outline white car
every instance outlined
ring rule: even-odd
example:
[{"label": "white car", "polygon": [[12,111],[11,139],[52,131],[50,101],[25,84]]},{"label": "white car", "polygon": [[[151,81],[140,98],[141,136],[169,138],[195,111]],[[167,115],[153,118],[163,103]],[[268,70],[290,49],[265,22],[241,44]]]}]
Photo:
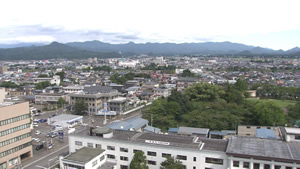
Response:
[{"label": "white car", "polygon": [[51,149],[53,146],[53,144],[49,144],[48,149]]},{"label": "white car", "polygon": [[38,129],[35,133],[36,135],[40,135],[41,133]]},{"label": "white car", "polygon": [[39,137],[38,139],[37,137],[35,141],[39,143],[40,141]]}]

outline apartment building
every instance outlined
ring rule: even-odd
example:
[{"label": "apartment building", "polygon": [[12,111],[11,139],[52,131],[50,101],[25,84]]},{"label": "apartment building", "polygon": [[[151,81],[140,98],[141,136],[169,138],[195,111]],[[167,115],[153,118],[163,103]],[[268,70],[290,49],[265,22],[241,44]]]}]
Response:
[{"label": "apartment building", "polygon": [[182,91],[186,88],[190,87],[191,86],[195,83],[199,82],[199,79],[188,77],[181,77],[177,79],[176,84],[176,90],[178,91]]},{"label": "apartment building", "polygon": [[201,138],[194,136],[166,135],[162,134],[146,133],[132,131],[116,130],[101,128],[96,128],[91,131],[91,135],[88,129],[80,132],[69,135],[69,152],[75,152],[83,147],[99,148],[105,150],[107,158],[106,162],[110,163],[114,163],[117,169],[128,169],[131,161],[136,151],[143,151],[146,156],[149,169],[159,169],[161,163],[165,160],[167,156],[171,156],[181,161],[184,166],[188,169],[206,169],[210,168],[219,169],[227,169],[227,162],[226,149],[228,141],[226,140]]},{"label": "apartment building", "polygon": [[3,102],[3,99],[0,99],[0,158],[0,169],[8,169],[13,168],[21,164],[22,160],[26,158],[32,157],[31,133],[30,125],[29,102]]},{"label": "apartment building", "polygon": [[119,92],[118,91],[107,86],[92,86],[90,87],[85,87],[82,92],[71,93],[70,96],[70,104],[72,105],[72,109],[73,108],[76,102],[82,100],[89,108],[91,113],[96,113],[102,110],[104,102],[108,102],[110,100],[118,97],[119,96]]},{"label": "apartment building", "polygon": [[69,150],[72,154],[84,147],[87,147],[105,150],[106,160],[103,164],[108,163],[113,165],[118,169],[128,169],[131,161],[136,151],[144,151],[149,169],[159,169],[166,156],[171,156],[182,162],[186,169],[300,169],[300,144],[297,142],[290,142],[274,139],[267,139],[245,136],[233,136],[226,140],[202,138],[198,136],[193,136],[170,134],[168,135],[164,134],[146,133],[131,131],[117,130],[101,128],[88,129],[75,133],[69,135]]},{"label": "apartment building", "polygon": [[33,81],[36,85],[36,83],[48,81],[49,82],[52,84],[60,85],[60,76],[56,75],[52,77],[41,77],[33,78]]}]

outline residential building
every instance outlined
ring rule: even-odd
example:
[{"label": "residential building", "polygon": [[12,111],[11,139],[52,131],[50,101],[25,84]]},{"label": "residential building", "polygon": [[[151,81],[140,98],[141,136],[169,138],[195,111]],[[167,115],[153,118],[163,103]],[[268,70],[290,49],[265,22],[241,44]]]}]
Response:
[{"label": "residential building", "polygon": [[35,103],[38,104],[56,104],[58,102],[59,98],[64,98],[66,100],[64,93],[43,93],[35,95]]},{"label": "residential building", "polygon": [[199,80],[199,79],[188,77],[180,77],[182,78],[178,78],[176,82],[176,90],[179,91],[183,91],[184,89],[189,87],[193,85],[193,84],[198,82]]},{"label": "residential building", "polygon": [[79,85],[75,85],[73,86],[69,86],[63,87],[65,93],[69,94],[72,93],[78,92],[82,92],[84,88],[84,86]]},{"label": "residential building", "polygon": [[30,125],[29,102],[5,102],[0,98],[0,102],[2,100],[2,103],[0,103],[0,128],[1,126],[0,133],[0,169],[10,169],[15,167],[21,165],[22,160],[27,158],[32,157],[31,132]]},{"label": "residential building", "polygon": [[7,72],[7,66],[0,66],[0,74],[5,74],[3,73]]},{"label": "residential building", "polygon": [[53,84],[60,85],[60,76],[56,75],[52,77],[45,77],[41,78],[43,77],[33,78],[35,84],[40,82],[44,82],[47,81],[51,83],[49,84]]},{"label": "residential building", "polygon": [[77,133],[69,134],[69,151],[72,153],[83,147],[93,146],[94,148],[99,147],[106,150],[107,162],[115,163],[118,169],[128,169],[131,161],[136,151],[143,151],[146,156],[147,163],[150,169],[159,169],[161,163],[165,160],[167,156],[171,156],[181,161],[185,168],[190,169],[203,169],[208,168],[223,169],[227,169],[227,162],[226,149],[228,141],[226,140],[221,140],[202,138],[191,136],[169,135],[150,133],[137,132],[133,131],[115,130],[109,129],[98,128],[91,130],[90,135],[87,129]]},{"label": "residential building", "polygon": [[280,128],[284,138],[286,142],[295,141],[300,142],[300,128],[283,127]]},{"label": "residential building", "polygon": [[60,160],[60,164],[61,168],[66,169],[72,168],[81,169],[97,169],[102,166],[105,162],[107,157],[106,158],[106,154],[105,150],[97,148],[83,147],[77,151],[72,153]]},{"label": "residential building", "polygon": [[[278,127],[272,126],[257,126],[243,125],[239,125],[238,128],[237,135],[239,136],[243,136],[258,137],[262,137],[262,134],[267,137],[271,136],[269,135],[274,132],[276,138],[280,138],[280,132]],[[261,129],[268,129],[266,130],[259,130]],[[266,131],[268,130],[273,130],[271,131]],[[261,133],[263,132],[267,134],[265,134]],[[268,135],[270,136],[267,136]]]},{"label": "residential building", "polygon": [[108,101],[118,97],[119,96],[119,92],[118,91],[107,86],[93,86],[89,87],[85,87],[82,92],[71,93],[70,96],[70,104],[72,105],[72,109],[74,109],[74,106],[76,102],[82,100],[88,107],[90,112],[95,114],[96,113],[100,111],[104,108],[103,104],[108,102]]},{"label": "residential building", "polygon": [[165,88],[154,88],[153,90],[155,95],[156,94],[157,96],[164,97],[168,97],[171,93],[169,89]]},{"label": "residential building", "polygon": [[121,114],[126,111],[129,107],[129,103],[127,98],[123,97],[119,97],[109,100],[108,101],[108,110],[112,111],[116,111],[119,114]]}]

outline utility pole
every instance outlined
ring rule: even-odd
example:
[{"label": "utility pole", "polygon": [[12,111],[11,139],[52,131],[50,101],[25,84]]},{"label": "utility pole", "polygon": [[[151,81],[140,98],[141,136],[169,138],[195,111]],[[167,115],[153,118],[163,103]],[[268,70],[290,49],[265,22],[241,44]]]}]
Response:
[{"label": "utility pole", "polygon": [[153,128],[152,124],[153,126],[153,117],[151,113],[151,125]]}]

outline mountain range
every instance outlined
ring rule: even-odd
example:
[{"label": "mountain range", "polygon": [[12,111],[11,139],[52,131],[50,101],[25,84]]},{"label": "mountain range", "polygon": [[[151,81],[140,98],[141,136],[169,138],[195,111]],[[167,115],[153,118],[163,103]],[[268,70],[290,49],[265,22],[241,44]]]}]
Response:
[{"label": "mountain range", "polygon": [[27,43],[8,45],[0,45],[0,60],[8,60],[45,59],[66,58],[68,59],[96,57],[101,58],[108,58],[146,54],[155,56],[162,55],[230,55],[253,56],[261,55],[268,56],[300,56],[300,48],[296,47],[286,51],[282,50],[275,50],[268,48],[264,48],[229,42],[215,42],[193,43],[183,43],[179,44],[171,43],[149,43],[139,44],[131,42],[124,44],[112,44],[99,41],[88,41],[84,42],[73,42],[64,44],[56,42],[53,42],[49,44]]}]

